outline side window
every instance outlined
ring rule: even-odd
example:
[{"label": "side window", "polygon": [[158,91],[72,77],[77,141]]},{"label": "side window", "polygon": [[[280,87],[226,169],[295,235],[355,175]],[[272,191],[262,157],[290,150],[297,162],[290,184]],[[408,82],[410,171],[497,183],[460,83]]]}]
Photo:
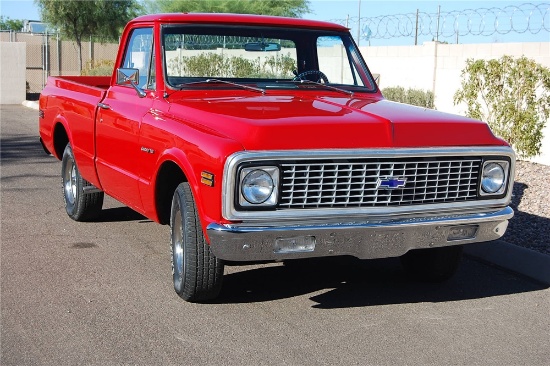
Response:
[{"label": "side window", "polygon": [[[125,53],[121,67],[126,68],[139,69],[139,86],[142,88],[151,88],[154,84],[154,70],[150,67],[154,64],[152,60],[154,51],[153,44],[153,28],[139,28],[132,31]],[[150,73],[152,69],[153,74]]]},{"label": "side window", "polygon": [[335,36],[324,36],[317,39],[317,50],[319,66],[319,69],[326,74],[331,83],[352,85],[365,86],[358,74],[355,65],[350,56],[349,50],[344,45],[341,37]]}]

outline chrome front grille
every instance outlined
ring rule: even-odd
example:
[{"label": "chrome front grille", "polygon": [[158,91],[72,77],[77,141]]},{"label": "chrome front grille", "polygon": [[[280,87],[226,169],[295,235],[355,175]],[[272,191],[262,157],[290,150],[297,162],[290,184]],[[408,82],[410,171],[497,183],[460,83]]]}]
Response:
[{"label": "chrome front grille", "polygon": [[[424,158],[398,158],[314,160],[284,162],[281,166],[281,187],[279,209],[353,208],[413,205],[456,202],[476,200],[481,163],[481,158],[475,157],[428,157]],[[382,188],[379,183],[388,181],[406,181],[404,187],[392,189]]]}]

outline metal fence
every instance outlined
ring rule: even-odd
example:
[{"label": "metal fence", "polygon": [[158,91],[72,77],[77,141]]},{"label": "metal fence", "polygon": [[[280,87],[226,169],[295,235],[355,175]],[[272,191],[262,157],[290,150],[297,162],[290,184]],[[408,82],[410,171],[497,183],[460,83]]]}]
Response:
[{"label": "metal fence", "polygon": [[458,43],[461,38],[467,36],[481,36],[486,37],[513,33],[534,35],[543,32],[550,35],[550,3],[526,3],[518,5],[512,5],[499,8],[495,7],[446,11],[438,11],[430,13],[419,10],[415,13],[385,15],[372,17],[349,17],[345,19],[334,19],[328,20],[349,27],[357,40],[388,39],[403,37],[410,37],[417,44],[419,36],[427,36],[435,40],[444,40],[450,43]]},{"label": "metal fence", "polygon": [[[0,36],[0,42],[26,42],[26,69],[27,93],[32,94],[40,93],[45,85],[48,76],[73,75],[80,75],[77,44],[72,41],[62,40],[59,34],[48,34],[30,33],[7,31],[1,31]],[[118,44],[103,44],[91,41],[86,42],[82,42],[82,48],[83,66],[90,62],[104,60],[115,60],[118,49]]]}]

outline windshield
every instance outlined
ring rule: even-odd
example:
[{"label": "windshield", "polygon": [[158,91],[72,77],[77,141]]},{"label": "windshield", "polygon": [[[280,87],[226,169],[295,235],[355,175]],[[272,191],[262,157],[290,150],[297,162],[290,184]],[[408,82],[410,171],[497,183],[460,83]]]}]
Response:
[{"label": "windshield", "polygon": [[168,25],[163,27],[162,34],[164,68],[167,84],[178,89],[216,87],[233,88],[239,83],[264,89],[271,88],[295,88],[306,85],[310,88],[318,84],[367,92],[375,90],[374,82],[348,33],[290,28],[281,28],[250,26],[235,27],[231,26],[179,26]]}]

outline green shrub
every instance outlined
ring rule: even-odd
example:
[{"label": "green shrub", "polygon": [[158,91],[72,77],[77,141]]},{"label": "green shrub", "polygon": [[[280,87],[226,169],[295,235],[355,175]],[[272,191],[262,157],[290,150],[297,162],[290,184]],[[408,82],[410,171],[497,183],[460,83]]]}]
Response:
[{"label": "green shrub", "polygon": [[504,56],[497,60],[478,60],[468,59],[466,65],[461,74],[462,78],[461,87],[454,95],[454,104],[467,103],[467,116],[487,122],[495,134],[507,141],[513,146],[520,157],[527,158],[540,154],[543,136],[542,131],[550,115],[550,69],[540,65],[533,60],[523,57],[516,59],[509,56]]},{"label": "green shrub", "polygon": [[108,76],[112,75],[114,67],[114,60],[107,60],[103,59],[101,60],[91,60],[87,61],[85,66],[82,70],[80,75],[87,76]]},{"label": "green shrub", "polygon": [[255,59],[248,59],[243,57],[231,56],[226,56],[213,52],[209,52],[193,56],[170,59],[168,63],[169,74],[178,76],[197,77],[225,77],[248,78],[289,78],[293,77],[292,70],[295,69],[295,60],[289,55],[277,55],[264,57],[263,62],[259,57]]},{"label": "green shrub", "polygon": [[434,94],[430,91],[425,91],[418,89],[414,89],[410,88],[406,90],[402,87],[389,87],[383,89],[382,93],[386,99],[397,102],[404,103],[417,106],[431,109],[435,109],[434,102]]}]

